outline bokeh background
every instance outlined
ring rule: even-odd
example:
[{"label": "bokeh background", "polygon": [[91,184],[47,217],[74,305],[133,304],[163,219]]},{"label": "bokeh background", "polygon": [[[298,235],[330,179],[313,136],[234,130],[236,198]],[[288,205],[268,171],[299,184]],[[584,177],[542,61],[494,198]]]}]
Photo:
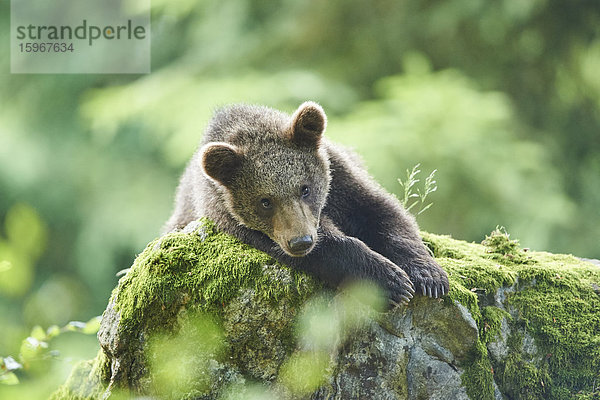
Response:
[{"label": "bokeh background", "polygon": [[[233,102],[260,103],[291,112],[305,99],[321,103],[329,115],[328,136],[359,151],[370,171],[388,190],[399,195],[403,191],[397,180],[419,162],[424,176],[437,169],[438,190],[430,196],[433,206],[418,218],[422,229],[476,242],[500,224],[524,247],[600,258],[600,3],[596,1],[526,0],[442,0],[408,1],[321,0],[232,1],[152,0],[152,74],[143,75],[9,75],[9,1],[0,2],[0,110],[0,356],[18,355],[21,342],[35,325],[46,326],[88,319],[102,312],[117,281],[116,272],[129,266],[148,241],[156,237],[169,215],[178,179],[215,107]],[[74,334],[63,338],[61,377],[73,359],[94,356],[96,339]]]}]

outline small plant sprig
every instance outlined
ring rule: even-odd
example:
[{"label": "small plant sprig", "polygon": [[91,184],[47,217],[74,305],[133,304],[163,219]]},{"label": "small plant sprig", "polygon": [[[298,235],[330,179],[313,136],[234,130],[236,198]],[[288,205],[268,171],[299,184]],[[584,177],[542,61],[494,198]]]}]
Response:
[{"label": "small plant sprig", "polygon": [[[407,168],[406,174],[407,176],[405,181],[398,179],[398,181],[405,191],[401,202],[407,211],[409,211],[413,208],[418,205],[418,209],[417,216],[421,214],[432,206],[432,202],[426,204],[426,200],[429,195],[437,190],[437,184],[434,178],[438,169],[434,169],[425,180],[424,185],[424,189],[423,191],[415,185],[421,181],[416,177],[421,172],[419,163],[414,166],[410,172]],[[412,204],[410,199],[417,199],[412,201]]]},{"label": "small plant sprig", "polygon": [[7,385],[15,385],[20,383],[15,371],[30,369],[31,365],[40,361],[58,357],[59,355],[58,351],[50,349],[49,342],[54,338],[65,332],[79,332],[85,334],[94,334],[98,332],[102,318],[98,316],[91,319],[87,322],[72,321],[63,327],[55,325],[45,330],[39,326],[35,326],[32,330],[31,335],[22,341],[19,357],[19,363],[12,356],[4,357],[0,357],[0,384]]}]

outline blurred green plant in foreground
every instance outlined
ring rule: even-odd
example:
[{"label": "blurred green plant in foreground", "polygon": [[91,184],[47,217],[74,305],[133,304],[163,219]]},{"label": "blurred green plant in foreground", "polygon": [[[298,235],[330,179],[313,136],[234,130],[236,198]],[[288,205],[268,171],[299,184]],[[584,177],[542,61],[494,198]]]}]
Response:
[{"label": "blurred green plant in foreground", "polygon": [[33,282],[35,270],[35,264],[43,253],[46,247],[48,232],[48,228],[35,209],[26,204],[19,203],[12,206],[7,213],[4,224],[5,239],[0,236],[0,294],[9,297],[20,297],[29,290]]},{"label": "blurred green plant in foreground", "polygon": [[[22,341],[18,356],[15,357],[0,353],[0,397],[37,399],[47,398],[66,377],[76,361],[86,357],[92,357],[91,352],[83,353],[82,348],[90,347],[90,341],[81,341],[73,337],[67,337],[70,333],[83,334],[93,341],[100,325],[101,317],[97,316],[86,322],[72,321],[62,327],[54,325],[45,330],[39,324],[33,328],[29,336]],[[62,343],[57,343],[63,339]]]},{"label": "blurred green plant in foreground", "polygon": [[[325,382],[332,371],[330,355],[355,331],[361,328],[380,312],[384,311],[386,301],[380,290],[373,284],[366,282],[359,282],[347,287],[343,292],[334,296],[330,293],[317,295],[304,304],[295,325],[294,332],[300,347],[283,363],[272,387],[267,387],[255,382],[247,382],[243,385],[231,385],[223,390],[222,400],[232,399],[278,399],[283,394],[298,396],[304,396],[314,391]],[[178,333],[166,335],[158,334],[150,340],[147,357],[151,364],[150,371],[156,393],[165,398],[180,398],[184,395],[196,394],[200,396],[210,388],[214,376],[219,373],[218,361],[228,358],[228,351],[223,331],[218,321],[208,315],[185,312],[180,316]]]},{"label": "blurred green plant in foreground", "polygon": [[41,373],[48,368],[47,361],[53,358],[59,359],[60,352],[50,348],[50,344],[51,340],[66,332],[79,332],[85,334],[96,334],[100,326],[101,316],[93,318],[87,322],[72,321],[63,327],[54,325],[45,330],[40,326],[35,326],[28,337],[22,342],[18,358],[18,363],[12,356],[4,357],[0,357],[0,384],[14,385],[20,382],[15,372],[20,371],[37,374]]}]

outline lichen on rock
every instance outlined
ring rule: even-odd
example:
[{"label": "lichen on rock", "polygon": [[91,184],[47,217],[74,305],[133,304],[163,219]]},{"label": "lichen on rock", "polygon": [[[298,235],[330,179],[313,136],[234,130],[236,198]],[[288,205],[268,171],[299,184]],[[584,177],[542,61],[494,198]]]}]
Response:
[{"label": "lichen on rock", "polygon": [[450,276],[451,292],[442,299],[414,298],[408,306],[387,312],[377,311],[377,292],[328,291],[312,278],[277,263],[274,259],[215,229],[212,223],[203,219],[180,232],[170,233],[149,244],[114,290],[104,315],[99,337],[102,349],[96,359],[75,367],[69,380],[54,394],[53,399],[96,399],[114,397],[123,392],[166,398],[231,399],[255,398],[372,399],[565,399],[592,396],[600,379],[600,297],[594,288],[600,284],[600,267],[574,257],[522,250],[501,231],[484,245],[454,240],[450,237],[423,233],[424,240]]}]

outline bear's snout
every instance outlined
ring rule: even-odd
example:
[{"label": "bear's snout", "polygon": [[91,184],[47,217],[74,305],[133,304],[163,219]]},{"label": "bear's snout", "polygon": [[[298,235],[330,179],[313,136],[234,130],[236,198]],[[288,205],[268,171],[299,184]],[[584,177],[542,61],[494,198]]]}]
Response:
[{"label": "bear's snout", "polygon": [[289,248],[293,254],[300,254],[304,255],[305,252],[312,247],[313,243],[313,239],[311,235],[303,235],[305,236],[300,236],[292,238],[288,243]]},{"label": "bear's snout", "polygon": [[300,201],[289,201],[276,208],[272,219],[273,229],[271,238],[279,245],[284,252],[293,257],[302,257],[307,255],[313,249],[318,238],[317,234],[318,220],[311,212],[309,206]]}]

